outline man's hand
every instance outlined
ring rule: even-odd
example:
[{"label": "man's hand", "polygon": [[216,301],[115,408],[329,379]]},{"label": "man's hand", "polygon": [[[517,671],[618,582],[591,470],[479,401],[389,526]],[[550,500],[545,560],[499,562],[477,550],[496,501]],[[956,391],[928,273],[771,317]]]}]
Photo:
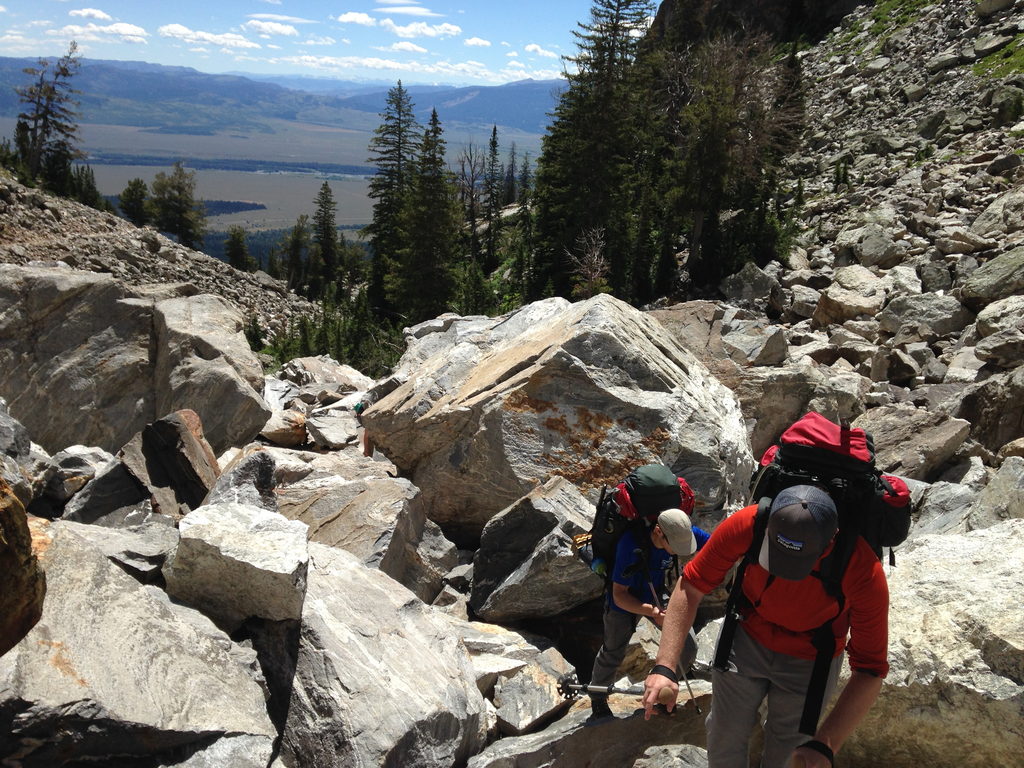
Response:
[{"label": "man's hand", "polygon": [[816,748],[805,744],[794,750],[786,768],[834,768],[834,756],[829,745],[822,742],[813,741]]},{"label": "man's hand", "polygon": [[663,703],[670,713],[675,709],[678,692],[678,685],[669,678],[659,674],[650,674],[645,681],[645,692],[643,698],[645,713],[645,720],[649,720],[653,713],[655,705]]},{"label": "man's hand", "polygon": [[656,606],[654,606],[652,613],[650,617],[653,622],[660,628],[662,628],[664,623],[665,617],[665,612]]}]

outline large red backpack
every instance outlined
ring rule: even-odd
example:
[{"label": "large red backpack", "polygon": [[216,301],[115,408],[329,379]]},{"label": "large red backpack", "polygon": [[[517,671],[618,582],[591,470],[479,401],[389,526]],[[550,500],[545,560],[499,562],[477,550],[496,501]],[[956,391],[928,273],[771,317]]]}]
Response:
[{"label": "large red backpack", "polygon": [[[895,562],[891,549],[906,540],[911,524],[910,494],[905,482],[897,477],[883,474],[876,468],[873,438],[864,430],[834,423],[818,413],[810,412],[786,429],[777,444],[768,449],[752,482],[751,502],[758,504],[751,546],[740,562],[728,599],[725,619],[716,650],[714,667],[726,670],[736,626],[750,606],[742,591],[743,575],[748,564],[757,562],[773,499],[781,490],[794,485],[817,485],[827,490],[835,503],[838,512],[839,528],[833,550],[822,563],[819,575],[827,592],[837,600],[841,616],[845,601],[841,585],[844,572],[859,538],[864,538],[881,560],[883,548],[890,548],[890,564]],[[801,732],[812,736],[816,732],[835,643],[831,619],[813,631],[812,640],[817,653],[800,726]]]},{"label": "large red backpack", "polygon": [[751,502],[759,502],[765,498],[772,499],[787,486],[810,484],[822,486],[829,492],[837,506],[840,530],[862,536],[881,559],[882,549],[896,547],[907,538],[911,522],[910,495],[906,483],[898,477],[883,474],[876,468],[873,438],[862,429],[836,424],[815,412],[809,412],[783,432],[778,443],[770,448],[761,459],[761,467],[752,484]]}]

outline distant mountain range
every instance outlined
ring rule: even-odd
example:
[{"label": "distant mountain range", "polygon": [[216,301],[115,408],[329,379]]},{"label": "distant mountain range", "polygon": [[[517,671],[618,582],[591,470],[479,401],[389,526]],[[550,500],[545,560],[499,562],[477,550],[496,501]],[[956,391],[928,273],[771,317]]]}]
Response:
[{"label": "distant mountain range", "polygon": [[[207,74],[188,67],[166,66],[143,62],[84,59],[73,85],[79,91],[81,123],[137,126],[160,132],[205,135],[228,130],[255,132],[269,131],[266,121],[276,119],[364,129],[377,123],[390,85],[290,76],[267,76],[243,74]],[[424,122],[434,107],[444,125],[478,129],[494,125],[533,134],[543,133],[565,82],[561,80],[539,81],[527,80],[499,86],[409,86],[418,117]],[[15,117],[20,108],[14,87],[27,84],[23,68],[35,65],[36,59],[0,58],[0,117]]]}]

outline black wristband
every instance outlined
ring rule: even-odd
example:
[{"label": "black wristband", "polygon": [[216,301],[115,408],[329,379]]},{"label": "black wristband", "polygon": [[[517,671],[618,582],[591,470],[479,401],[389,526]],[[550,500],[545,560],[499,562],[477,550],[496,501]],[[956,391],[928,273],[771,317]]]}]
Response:
[{"label": "black wristband", "polygon": [[805,748],[813,750],[825,756],[829,761],[830,765],[834,766],[834,752],[828,745],[820,741],[812,739],[800,745],[800,748]]},{"label": "black wristband", "polygon": [[678,676],[675,670],[671,669],[664,665],[656,664],[651,670],[649,674],[657,674],[665,677],[669,679],[674,683],[678,683]]}]

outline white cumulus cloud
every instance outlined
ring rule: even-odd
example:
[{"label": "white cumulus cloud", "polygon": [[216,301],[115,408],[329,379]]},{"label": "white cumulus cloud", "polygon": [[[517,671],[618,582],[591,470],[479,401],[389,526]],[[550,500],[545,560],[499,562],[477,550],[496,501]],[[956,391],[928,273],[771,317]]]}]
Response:
[{"label": "white cumulus cloud", "polygon": [[248,18],[267,21],[274,21],[292,24],[312,24],[317,23],[316,21],[299,17],[268,13],[256,13],[248,15]]},{"label": "white cumulus cloud", "polygon": [[365,26],[376,26],[377,20],[365,13],[353,12],[349,12],[339,16],[336,20],[340,23],[345,24],[355,24]]},{"label": "white cumulus cloud", "polygon": [[388,47],[379,49],[379,50],[416,53],[427,53],[427,49],[413,43],[405,41],[395,43]]},{"label": "white cumulus cloud", "polygon": [[321,46],[319,45],[327,46],[336,44],[337,41],[333,38],[329,36],[313,36],[304,41],[304,45]]},{"label": "white cumulus cloud", "polygon": [[252,31],[265,37],[273,35],[286,36],[298,36],[298,31],[294,26],[273,21],[263,21],[254,19],[247,22],[243,25],[244,29]]},{"label": "white cumulus cloud", "polygon": [[148,33],[142,28],[135,25],[124,23],[116,23],[104,26],[90,23],[86,25],[68,25],[58,30],[47,30],[47,35],[72,38],[80,42],[97,42],[102,41],[109,42],[112,38],[127,43],[146,43]]},{"label": "white cumulus cloud", "polygon": [[379,9],[378,12],[385,12],[389,14],[402,15],[421,17],[438,17],[443,15],[418,6],[407,6],[392,6],[385,8]]},{"label": "white cumulus cloud", "polygon": [[69,12],[69,16],[73,17],[88,18],[104,21],[111,21],[113,20],[111,16],[101,10],[92,8],[86,8],[82,9],[74,9]]},{"label": "white cumulus cloud", "polygon": [[532,43],[525,46],[524,51],[543,57],[552,58],[557,58],[557,53],[544,49],[539,44]]},{"label": "white cumulus cloud", "polygon": [[243,36],[235,33],[216,34],[197,30],[193,30],[180,24],[170,24],[159,27],[158,34],[162,37],[176,39],[191,45],[208,44],[220,46],[226,49],[250,48],[261,48],[260,44],[249,40]]},{"label": "white cumulus cloud", "polygon": [[380,21],[380,25],[399,37],[406,38],[428,37],[433,38],[453,37],[461,34],[462,30],[458,26],[446,23],[438,25],[431,25],[424,22],[413,22],[404,26],[398,26],[391,18]]},{"label": "white cumulus cloud", "polygon": [[477,47],[491,47],[491,42],[487,40],[477,37],[472,37],[464,40],[464,44],[468,46]]}]

